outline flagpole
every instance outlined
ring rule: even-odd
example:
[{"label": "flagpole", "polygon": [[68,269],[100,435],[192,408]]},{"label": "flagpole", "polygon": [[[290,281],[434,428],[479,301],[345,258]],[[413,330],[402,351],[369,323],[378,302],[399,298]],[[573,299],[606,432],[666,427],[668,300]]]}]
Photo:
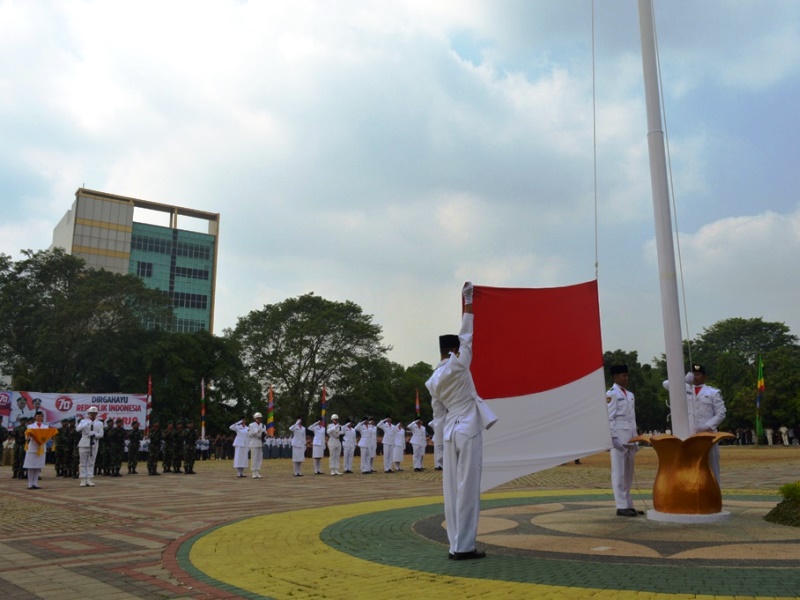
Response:
[{"label": "flagpole", "polygon": [[205,385],[204,378],[201,378],[201,439],[205,439]]},{"label": "flagpole", "polygon": [[148,383],[147,402],[145,418],[145,431],[144,435],[149,437],[149,432],[151,416],[152,408],[152,374],[148,374]]},{"label": "flagpole", "polygon": [[324,383],[322,387],[321,404],[322,424],[324,428],[326,425],[326,404],[327,400],[326,395],[326,387]]},{"label": "flagpole", "polygon": [[274,437],[274,408],[273,387],[270,383],[268,394],[267,422],[266,426],[267,428],[267,435],[270,437]]},{"label": "flagpole", "polygon": [[640,27],[647,121],[651,182],[655,220],[657,254],[660,284],[662,315],[664,331],[672,431],[677,438],[686,439],[690,434],[684,375],[684,363],[676,269],[669,199],[664,137],[661,115],[652,0],[639,0]]}]

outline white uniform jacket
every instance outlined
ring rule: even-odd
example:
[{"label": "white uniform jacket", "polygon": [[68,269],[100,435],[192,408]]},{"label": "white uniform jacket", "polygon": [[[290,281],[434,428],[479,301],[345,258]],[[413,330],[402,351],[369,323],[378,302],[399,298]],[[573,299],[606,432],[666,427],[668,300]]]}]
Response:
[{"label": "white uniform jacket", "polygon": [[612,438],[618,438],[623,444],[627,444],[631,439],[637,435],[637,429],[635,413],[635,400],[632,392],[614,384],[606,393],[609,424]]},{"label": "white uniform jacket", "polygon": [[460,348],[458,354],[451,353],[449,357],[441,361],[436,367],[433,374],[425,384],[431,394],[434,420],[438,423],[442,423],[443,441],[450,441],[454,433],[461,433],[470,438],[474,437],[484,429],[489,429],[498,419],[482,399],[478,396],[470,371],[472,356],[473,325],[474,319],[472,313],[463,313],[461,330],[459,334]]},{"label": "white uniform jacket", "polygon": [[411,434],[411,438],[410,442],[412,445],[425,446],[427,442],[426,437],[426,428],[422,425],[415,422],[408,425],[408,430]]},{"label": "white uniform jacket", "polygon": [[392,446],[395,444],[394,439],[395,441],[396,430],[395,426],[386,422],[386,418],[377,423],[377,428],[381,429],[383,432],[382,442],[384,446]]},{"label": "white uniform jacket", "polygon": [[[233,444],[234,448],[238,447],[247,448],[249,443],[248,438],[248,426],[244,425],[240,422],[238,422],[231,425],[229,429],[235,432],[235,436]],[[245,458],[247,455],[245,452]]]},{"label": "white uniform jacket", "polygon": [[263,434],[266,434],[266,426],[262,423],[253,422],[249,425],[247,434],[248,438],[248,447],[253,448],[259,448],[263,446],[262,442]]},{"label": "white uniform jacket", "polygon": [[345,425],[342,429],[343,437],[342,442],[343,448],[355,448],[356,444],[356,430],[350,425]]},{"label": "white uniform jacket", "polygon": [[81,438],[78,444],[78,448],[88,448],[92,446],[92,435],[94,438],[96,448],[96,442],[104,436],[104,427],[102,422],[98,419],[92,420],[84,417],[76,427],[76,431],[81,432]]},{"label": "white uniform jacket", "polygon": [[298,423],[296,423],[288,428],[292,431],[292,435],[291,446],[297,448],[306,448],[306,428]]}]

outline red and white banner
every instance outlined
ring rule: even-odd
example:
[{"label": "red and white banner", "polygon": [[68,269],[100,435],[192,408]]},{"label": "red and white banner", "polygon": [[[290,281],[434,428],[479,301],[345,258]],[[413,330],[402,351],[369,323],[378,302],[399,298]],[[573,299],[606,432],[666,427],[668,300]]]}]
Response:
[{"label": "red and white banner", "polygon": [[484,432],[483,467],[481,490],[486,491],[511,480],[611,448],[605,392],[597,281],[565,287],[533,289],[475,286],[473,303],[474,319],[473,359],[471,369],[477,391],[499,418],[495,426]]},{"label": "red and white banner", "polygon": [[147,395],[122,393],[104,394],[72,394],[6,391],[0,391],[0,415],[4,415],[4,422],[8,428],[17,426],[20,416],[32,418],[37,410],[44,412],[44,423],[51,427],[60,427],[62,418],[84,417],[89,407],[94,406],[98,409],[98,418],[105,420],[122,418],[126,429],[130,427],[134,418],[144,425],[147,406]]}]

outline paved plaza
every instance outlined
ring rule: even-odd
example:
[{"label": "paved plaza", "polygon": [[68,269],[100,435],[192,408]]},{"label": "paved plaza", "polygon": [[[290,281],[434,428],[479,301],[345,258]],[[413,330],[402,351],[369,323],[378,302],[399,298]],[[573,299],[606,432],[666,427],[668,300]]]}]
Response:
[{"label": "paved plaza", "polygon": [[[607,452],[511,482],[483,496],[479,547],[488,551],[486,560],[448,561],[440,478],[427,455],[425,472],[413,472],[408,456],[403,473],[362,475],[358,472],[339,477],[313,474],[311,460],[304,462],[304,478],[293,478],[289,459],[265,460],[262,480],[236,478],[230,461],[196,462],[197,475],[170,474],[96,478],[96,488],[79,488],[78,481],[56,478],[50,464],[45,470],[41,490],[27,490],[24,481],[11,479],[10,467],[0,467],[0,599],[22,600],[224,598],[322,599],[537,598],[653,599],[672,598],[797,598],[800,594],[800,529],[769,524],[762,518],[779,500],[778,487],[799,478],[800,448],[722,448],[723,508],[733,515],[727,522],[702,525],[677,525],[615,516]],[[657,463],[654,452],[647,447],[636,456],[637,508],[648,510]]]}]

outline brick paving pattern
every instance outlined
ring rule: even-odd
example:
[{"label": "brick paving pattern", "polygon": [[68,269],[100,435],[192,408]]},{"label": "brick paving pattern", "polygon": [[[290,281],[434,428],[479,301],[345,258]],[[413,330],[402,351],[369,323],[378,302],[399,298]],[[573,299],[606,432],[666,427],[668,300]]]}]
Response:
[{"label": "brick paving pattern", "polygon": [[[760,597],[798,597],[800,580],[784,579],[777,583],[777,563],[785,573],[797,572],[799,530],[763,525],[774,539],[748,539],[742,523],[759,523],[764,506],[775,505],[779,485],[797,480],[800,448],[722,448],[723,507],[735,513],[731,523],[715,527],[742,535],[728,546],[745,552],[755,562],[744,568],[735,554],[715,564],[714,578],[691,567],[691,556],[683,563],[665,558],[657,541],[640,538],[665,529],[641,519],[636,528],[611,515],[608,454],[601,454],[514,481],[485,496],[481,539],[503,540],[485,561],[442,562],[441,477],[435,470],[413,473],[408,456],[404,473],[363,475],[358,472],[342,477],[314,476],[306,460],[304,478],[292,478],[289,460],[265,460],[262,480],[236,479],[230,461],[196,462],[197,475],[167,474],[96,478],[96,488],[78,488],[78,481],[56,478],[50,465],[45,470],[41,490],[27,490],[24,481],[11,479],[10,467],[0,467],[0,599],[235,598],[247,597],[342,598],[382,597],[390,580],[405,598],[424,598],[440,592],[452,597],[515,598],[583,598],[591,591],[592,598],[703,598],[703,576],[719,597],[754,597],[740,592],[759,588],[775,592]],[[255,560],[258,564],[243,581],[231,583],[210,573],[224,562],[219,554],[208,552],[209,543],[215,539],[229,543],[230,531],[241,523],[243,537],[226,551],[226,558]],[[637,457],[638,500],[646,509],[657,465],[653,451],[645,448]],[[576,531],[591,531],[593,547],[567,548],[577,540]],[[638,568],[640,589],[633,589],[616,580]],[[276,587],[265,586],[269,593],[247,591],[268,579],[289,582]],[[258,540],[249,539],[246,532],[267,524],[270,529]],[[706,550],[694,540],[678,540],[686,552]],[[614,547],[617,555],[589,555],[589,550]],[[558,543],[563,555],[547,556],[547,543]],[[282,560],[294,565],[277,574],[274,569]],[[375,564],[375,577],[364,571],[365,560]],[[670,593],[664,581],[684,591],[680,597]],[[401,544],[380,549],[381,538]],[[608,527],[634,529],[619,536]],[[333,557],[334,564],[318,564],[321,557]],[[532,581],[537,568],[544,575]],[[636,554],[654,552],[650,559]],[[511,534],[502,527],[515,526]]]}]

